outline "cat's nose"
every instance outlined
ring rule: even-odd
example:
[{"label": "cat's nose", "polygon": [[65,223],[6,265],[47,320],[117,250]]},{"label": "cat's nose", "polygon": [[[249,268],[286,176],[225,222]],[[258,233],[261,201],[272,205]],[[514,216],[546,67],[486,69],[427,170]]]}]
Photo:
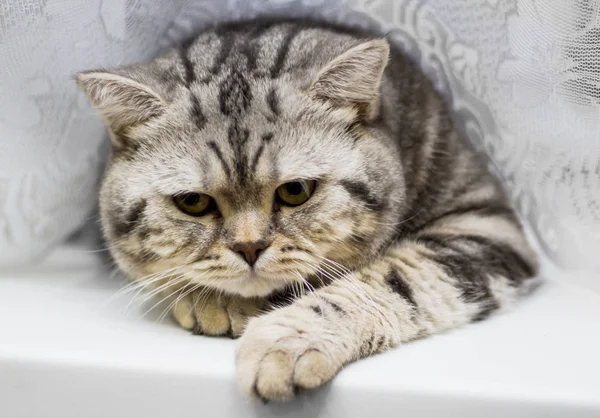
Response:
[{"label": "cat's nose", "polygon": [[267,241],[262,239],[254,242],[244,242],[236,243],[231,246],[231,250],[241,255],[246,261],[250,266],[253,266],[262,252],[271,244]]}]

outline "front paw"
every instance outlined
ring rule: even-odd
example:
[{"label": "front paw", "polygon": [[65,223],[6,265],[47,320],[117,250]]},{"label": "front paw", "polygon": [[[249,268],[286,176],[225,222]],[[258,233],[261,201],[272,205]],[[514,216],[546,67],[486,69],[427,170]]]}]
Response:
[{"label": "front paw", "polygon": [[216,292],[204,289],[194,292],[179,300],[173,307],[173,315],[177,322],[184,328],[192,331],[196,334],[215,336],[228,336],[232,338],[237,338],[243,333],[250,318],[259,315],[266,307],[266,302],[261,299],[249,299],[227,295],[220,295]]},{"label": "front paw", "polygon": [[326,383],[333,378],[343,365],[342,359],[346,357],[348,346],[339,335],[339,331],[331,321],[326,319],[322,314],[310,308],[295,306],[291,306],[273,312],[251,321],[245,333],[241,338],[236,360],[238,384],[246,396],[264,400],[288,400],[294,397],[299,389],[314,389]]}]

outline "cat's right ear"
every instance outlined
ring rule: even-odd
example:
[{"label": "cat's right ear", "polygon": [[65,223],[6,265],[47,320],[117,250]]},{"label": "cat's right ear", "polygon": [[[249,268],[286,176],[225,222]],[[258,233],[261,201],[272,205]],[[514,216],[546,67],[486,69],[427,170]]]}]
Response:
[{"label": "cat's right ear", "polygon": [[92,71],[77,74],[77,84],[86,95],[93,106],[100,111],[110,131],[113,145],[118,148],[126,146],[129,130],[137,125],[142,124],[164,113],[166,106],[165,101],[149,87],[127,77],[108,72]]},{"label": "cat's right ear", "polygon": [[362,116],[368,119],[375,116],[383,72],[387,65],[390,52],[390,47],[385,39],[377,39],[362,43],[350,49],[331,61],[319,72],[309,88],[311,95],[316,98],[328,101],[339,106],[349,106],[359,109]]}]

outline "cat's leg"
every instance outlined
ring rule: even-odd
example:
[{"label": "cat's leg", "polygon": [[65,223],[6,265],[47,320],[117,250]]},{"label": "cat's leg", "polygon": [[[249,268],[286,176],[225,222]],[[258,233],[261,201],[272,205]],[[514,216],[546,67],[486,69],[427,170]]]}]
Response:
[{"label": "cat's leg", "polygon": [[465,215],[449,217],[390,247],[382,257],[354,273],[342,277],[331,284],[299,299],[291,305],[251,320],[240,342],[236,360],[238,383],[247,396],[269,400],[291,399],[299,388],[313,389],[329,381],[345,364],[409,341],[485,318],[492,312],[507,305],[514,299],[522,282],[536,273],[535,257],[529,248],[519,227],[509,219],[498,218],[493,220]]},{"label": "cat's leg", "polygon": [[267,301],[262,298],[245,298],[229,295],[225,295],[206,288],[195,290],[174,302],[172,312],[173,316],[180,326],[198,334],[216,336],[228,336],[232,338],[237,338],[243,333],[250,318],[258,315],[267,308]]}]

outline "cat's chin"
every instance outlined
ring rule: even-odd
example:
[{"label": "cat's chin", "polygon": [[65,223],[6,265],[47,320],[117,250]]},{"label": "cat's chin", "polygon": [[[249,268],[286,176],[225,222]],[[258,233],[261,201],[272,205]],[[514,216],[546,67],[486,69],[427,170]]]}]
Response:
[{"label": "cat's chin", "polygon": [[234,294],[249,298],[254,297],[264,297],[269,295],[276,291],[284,289],[290,282],[283,280],[276,280],[265,278],[255,272],[250,272],[246,275],[239,278],[226,280],[222,281],[216,286],[218,289],[230,294]]}]

